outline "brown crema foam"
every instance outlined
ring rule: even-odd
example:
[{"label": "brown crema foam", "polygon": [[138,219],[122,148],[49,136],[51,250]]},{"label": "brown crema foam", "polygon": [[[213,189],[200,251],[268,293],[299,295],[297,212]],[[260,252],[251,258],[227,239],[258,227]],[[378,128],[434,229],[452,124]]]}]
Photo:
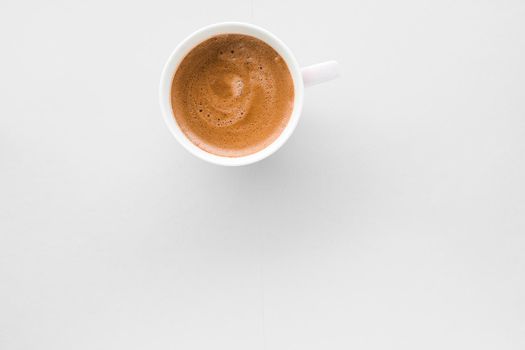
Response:
[{"label": "brown crema foam", "polygon": [[171,96],[172,107],[176,121],[189,140],[205,151],[221,156],[234,157],[246,156],[261,150],[273,142],[281,133],[288,123],[293,108],[294,96],[293,80],[285,61],[274,49],[264,42],[254,37],[237,34],[224,34],[212,37],[192,49],[182,61],[177,70],[172,83]]}]

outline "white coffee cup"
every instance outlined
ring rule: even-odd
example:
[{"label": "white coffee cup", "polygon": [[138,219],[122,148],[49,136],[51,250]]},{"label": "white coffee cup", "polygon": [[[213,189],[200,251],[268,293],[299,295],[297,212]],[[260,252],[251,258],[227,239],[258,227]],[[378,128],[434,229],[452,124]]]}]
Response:
[{"label": "white coffee cup", "polygon": [[[300,117],[303,103],[304,87],[335,79],[338,75],[338,62],[330,61],[302,68],[298,64],[290,49],[278,38],[266,30],[252,24],[233,22],[225,22],[207,26],[193,33],[177,46],[169,58],[161,75],[160,94],[160,104],[166,124],[178,142],[192,154],[211,163],[227,166],[237,166],[250,164],[261,160],[269,156],[279,149],[289,138],[295,129]],[[182,60],[194,47],[213,36],[227,33],[233,33],[253,36],[265,42],[277,51],[286,62],[291,74],[294,85],[294,106],[291,116],[287,125],[280,135],[270,145],[255,153],[240,157],[226,157],[213,154],[205,151],[194,144],[187,138],[178,125],[174,116],[171,101],[171,89],[173,78],[178,67]]]}]

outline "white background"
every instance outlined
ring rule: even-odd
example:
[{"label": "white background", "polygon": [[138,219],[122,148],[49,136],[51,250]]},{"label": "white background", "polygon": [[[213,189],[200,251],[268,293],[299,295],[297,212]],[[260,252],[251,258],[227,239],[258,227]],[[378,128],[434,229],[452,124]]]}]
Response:
[{"label": "white background", "polygon": [[[0,1],[0,349],[231,349],[525,349],[525,3],[521,1],[288,1],[278,0],[164,1]],[[252,167],[222,168],[199,161],[178,145],[163,123],[157,97],[161,67],[178,42],[201,26],[224,20],[249,21],[267,28],[288,44],[303,65],[336,58],[342,65],[342,79],[308,89],[302,119],[293,137],[277,154]]]}]

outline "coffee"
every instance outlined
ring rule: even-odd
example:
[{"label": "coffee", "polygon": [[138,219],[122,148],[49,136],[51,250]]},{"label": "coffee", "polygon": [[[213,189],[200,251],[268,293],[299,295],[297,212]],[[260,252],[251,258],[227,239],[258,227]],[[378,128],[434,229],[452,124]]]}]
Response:
[{"label": "coffee", "polygon": [[203,150],[220,156],[237,157],[249,155],[261,150],[273,142],[281,133],[287,124],[293,109],[294,89],[292,77],[285,61],[271,46],[254,37],[238,34],[222,34],[208,39],[191,50],[181,62],[176,72],[172,83],[171,94],[172,107],[176,121],[188,139]]}]

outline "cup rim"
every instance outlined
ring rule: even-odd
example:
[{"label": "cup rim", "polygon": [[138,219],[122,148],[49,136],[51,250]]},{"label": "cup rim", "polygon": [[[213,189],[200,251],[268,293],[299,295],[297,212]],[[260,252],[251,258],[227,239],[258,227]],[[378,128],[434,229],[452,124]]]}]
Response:
[{"label": "cup rim", "polygon": [[[203,160],[214,164],[228,166],[238,166],[252,164],[270,156],[283,146],[289,138],[297,126],[301,113],[304,95],[304,86],[300,68],[291,50],[278,38],[267,30],[252,24],[241,22],[221,22],[206,26],[194,32],[187,37],[173,50],[166,63],[162,72],[159,91],[160,103],[164,121],[175,138],[185,149],[195,156]],[[294,105],[289,121],[278,137],[269,145],[255,153],[239,157],[228,157],[216,155],[203,150],[190,141],[182,131],[176,121],[171,104],[171,87],[174,75],[183,58],[195,47],[212,36],[229,33],[251,35],[265,42],[278,52],[288,66],[294,85]]]}]

